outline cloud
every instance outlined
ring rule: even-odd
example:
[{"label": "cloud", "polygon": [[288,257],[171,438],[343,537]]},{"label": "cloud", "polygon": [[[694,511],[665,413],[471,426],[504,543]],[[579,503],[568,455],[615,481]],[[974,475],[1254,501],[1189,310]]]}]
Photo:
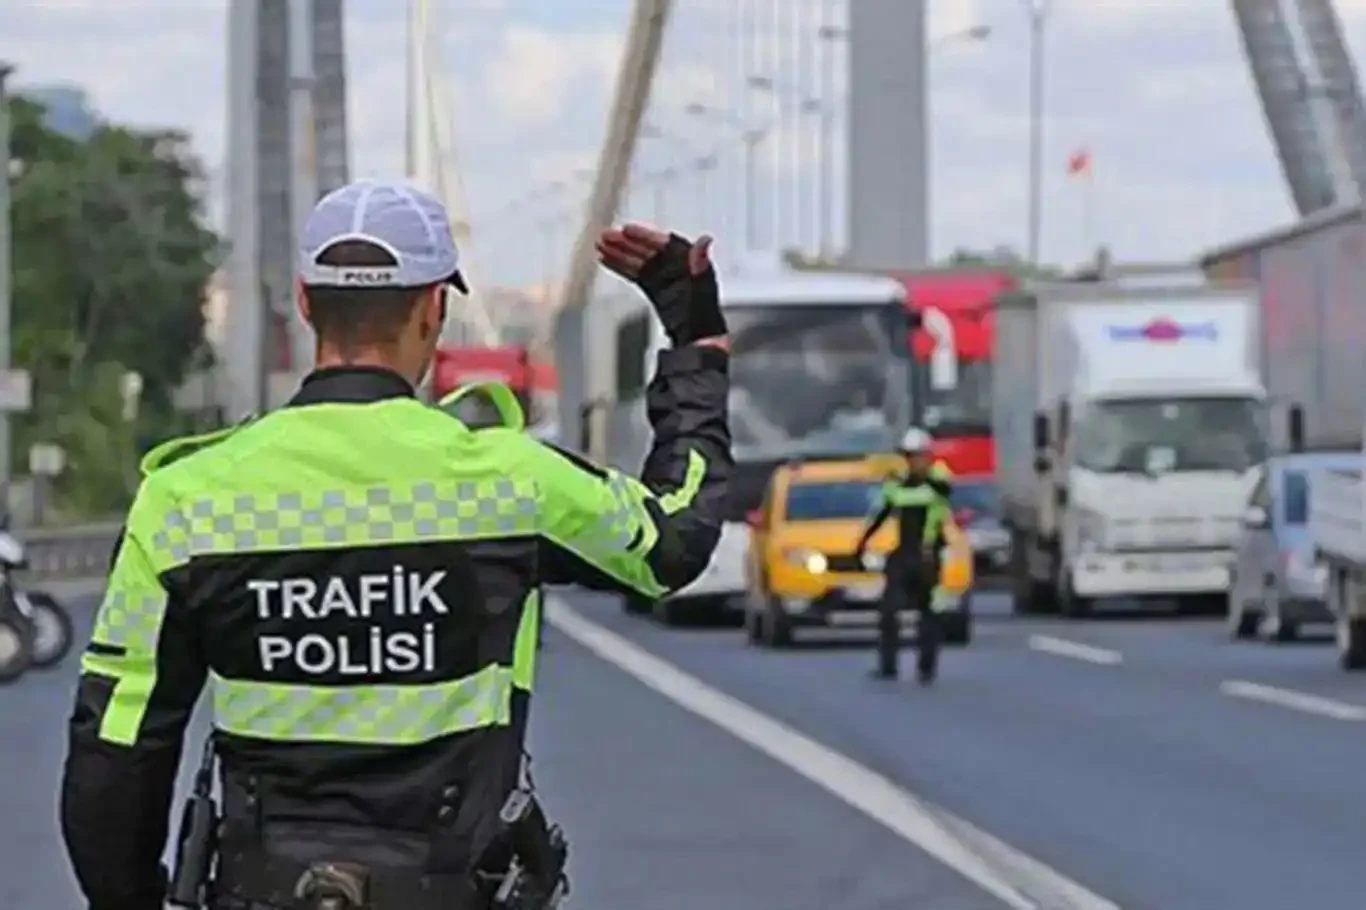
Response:
[{"label": "cloud", "polygon": [[[1227,3],[1186,0],[1054,0],[1048,27],[1044,173],[1045,254],[1073,262],[1085,253],[1085,217],[1121,257],[1154,258],[1189,253],[1294,219]],[[495,212],[596,161],[631,8],[630,0],[437,0],[444,13],[442,59],[451,89],[456,148],[476,214]],[[798,217],[781,209],[813,186],[814,148],[817,122],[746,86],[748,74],[776,75],[816,91],[823,0],[765,1],[751,35],[737,17],[749,0],[691,0],[676,4],[649,115],[702,151],[723,151],[716,173],[677,181],[665,202],[680,224],[739,229],[741,156],[737,130],[683,115],[684,105],[697,99],[777,127],[759,163],[765,237],[774,222],[789,231],[780,241],[795,242]],[[79,82],[100,112],[116,121],[188,127],[198,151],[213,165],[224,157],[225,0],[0,0],[5,9],[0,56],[19,63],[18,84]],[[940,45],[930,61],[932,237],[939,254],[960,246],[1022,245],[1026,219],[1028,140],[1028,23],[1018,0],[927,0],[927,30],[933,39],[986,23],[994,30],[985,43]],[[352,167],[357,174],[392,175],[403,169],[405,15],[393,0],[346,0]],[[1062,162],[1081,144],[1095,150],[1094,189],[1065,178]],[[1350,44],[1366,31],[1366,0],[1336,0]],[[651,171],[682,159],[677,143],[645,143],[638,166]],[[495,278],[514,281],[536,277],[509,229],[512,247]],[[648,211],[652,193],[641,189],[636,204]],[[515,217],[535,219],[539,202]]]},{"label": "cloud", "polygon": [[585,95],[598,99],[617,72],[622,51],[622,34],[616,33],[555,34],[545,29],[515,25],[504,32],[500,49],[488,66],[484,77],[487,91],[498,104],[501,115],[516,123],[531,126],[547,123],[563,113],[569,104]]}]

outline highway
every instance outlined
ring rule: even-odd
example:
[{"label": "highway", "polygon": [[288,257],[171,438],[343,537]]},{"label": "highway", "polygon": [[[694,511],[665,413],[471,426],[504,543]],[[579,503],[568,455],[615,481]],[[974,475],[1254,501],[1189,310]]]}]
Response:
[{"label": "highway", "polygon": [[[1330,645],[1231,644],[1219,621],[1126,616],[1075,622],[1011,617],[1001,596],[985,596],[974,645],[947,653],[942,681],[933,690],[866,678],[871,657],[861,642],[800,644],[788,653],[755,653],[734,629],[671,630],[623,615],[609,598],[576,594],[553,603],[533,730],[534,772],[551,810],[572,834],[573,907],[595,910],[692,910],[704,906],[945,910],[1037,907],[1046,910],[1273,910],[1355,908],[1366,891],[1366,785],[1352,774],[1366,762],[1366,681],[1337,671]],[[10,910],[66,910],[76,899],[55,829],[55,791],[75,656],[64,667],[0,690],[1,790],[0,905]],[[91,597],[75,605],[88,628]]]}]

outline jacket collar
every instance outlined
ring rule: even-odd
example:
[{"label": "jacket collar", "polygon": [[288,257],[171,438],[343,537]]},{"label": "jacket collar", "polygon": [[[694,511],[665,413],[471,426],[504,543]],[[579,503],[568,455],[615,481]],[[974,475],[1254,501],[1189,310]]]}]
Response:
[{"label": "jacket collar", "polygon": [[399,397],[415,398],[415,390],[409,381],[390,369],[377,366],[338,366],[318,369],[306,376],[287,406],[301,406],[328,403],[369,403]]}]

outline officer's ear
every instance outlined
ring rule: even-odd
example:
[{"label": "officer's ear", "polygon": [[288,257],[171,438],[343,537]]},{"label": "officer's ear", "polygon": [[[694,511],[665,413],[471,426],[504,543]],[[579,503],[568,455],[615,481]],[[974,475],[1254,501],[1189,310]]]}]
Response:
[{"label": "officer's ear", "polygon": [[302,280],[296,278],[297,294],[296,292],[297,307],[300,315],[306,325],[312,325],[310,309],[310,304],[308,297],[307,289]]},{"label": "officer's ear", "polygon": [[445,326],[445,318],[451,298],[451,286],[447,284],[439,284],[427,293],[422,303],[423,338],[435,335],[440,338],[441,331]]},{"label": "officer's ear", "polygon": [[435,285],[424,292],[418,307],[418,315],[421,336],[424,341],[440,336],[446,318],[448,293],[448,285]]}]

